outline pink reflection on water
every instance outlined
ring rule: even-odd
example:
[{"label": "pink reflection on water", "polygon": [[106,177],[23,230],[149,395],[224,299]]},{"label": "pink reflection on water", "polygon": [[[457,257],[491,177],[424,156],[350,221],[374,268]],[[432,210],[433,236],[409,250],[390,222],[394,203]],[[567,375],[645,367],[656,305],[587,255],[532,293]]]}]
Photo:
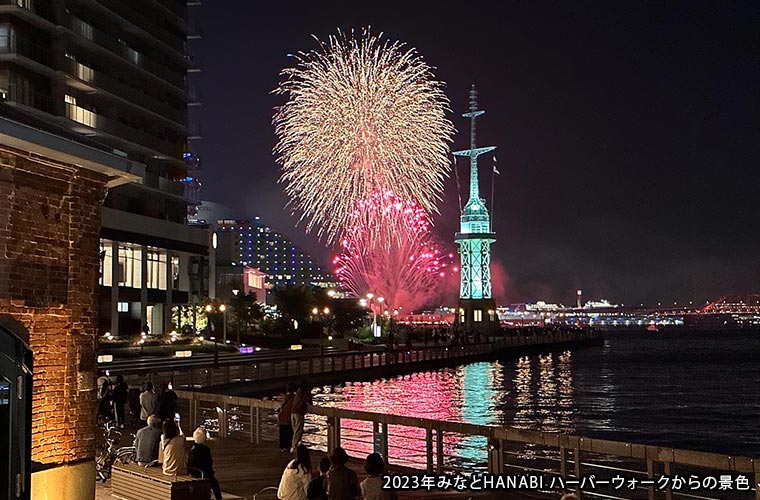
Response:
[{"label": "pink reflection on water", "polygon": [[[354,410],[447,421],[452,422],[463,421],[461,412],[463,393],[459,385],[459,379],[452,371],[418,373],[388,380],[369,382],[348,383],[336,393],[328,386],[314,396],[315,404],[339,407]],[[422,428],[399,426],[389,426],[388,454],[391,463],[420,467],[426,465],[426,430]],[[373,452],[372,423],[353,420],[343,420],[341,427],[341,441],[349,454],[361,457]],[[462,436],[447,434],[444,439],[443,450],[445,457],[453,456],[463,440]]]}]

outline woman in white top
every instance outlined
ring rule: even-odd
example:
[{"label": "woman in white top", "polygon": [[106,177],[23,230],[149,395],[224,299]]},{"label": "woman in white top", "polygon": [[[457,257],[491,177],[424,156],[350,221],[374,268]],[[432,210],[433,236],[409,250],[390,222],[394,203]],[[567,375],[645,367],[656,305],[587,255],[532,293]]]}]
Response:
[{"label": "woman in white top", "polygon": [[312,470],[309,452],[307,448],[303,445],[299,445],[296,449],[296,459],[292,460],[284,470],[278,489],[277,495],[279,500],[306,500],[307,496],[307,489],[312,477]]},{"label": "woman in white top", "polygon": [[159,461],[162,465],[164,475],[174,476],[187,474],[185,458],[185,438],[178,425],[172,417],[164,421],[162,434],[159,446]]}]

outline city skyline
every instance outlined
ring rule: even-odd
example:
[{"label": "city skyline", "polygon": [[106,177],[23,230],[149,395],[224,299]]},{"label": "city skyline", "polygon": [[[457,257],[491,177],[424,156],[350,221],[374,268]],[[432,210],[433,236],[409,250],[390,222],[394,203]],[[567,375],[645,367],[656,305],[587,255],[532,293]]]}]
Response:
[{"label": "city skyline", "polygon": [[[313,240],[283,208],[286,200],[276,182],[279,172],[271,153],[276,140],[270,123],[274,107],[283,101],[270,93],[279,81],[279,71],[291,63],[286,54],[316,48],[310,33],[322,38],[338,29],[369,27],[417,48],[446,84],[457,134],[452,150],[465,146],[467,124],[457,116],[467,108],[466,93],[472,83],[477,83],[489,122],[482,141],[499,146],[493,229],[502,236],[495,250],[495,296],[502,302],[544,299],[571,303],[576,287],[591,295],[625,303],[653,303],[666,300],[701,303],[724,294],[752,291],[760,275],[754,256],[760,248],[760,241],[750,230],[757,207],[758,174],[752,167],[760,157],[756,139],[760,126],[750,110],[757,106],[754,89],[760,77],[751,57],[749,38],[758,10],[747,5],[711,6],[693,3],[686,6],[555,6],[552,12],[529,6],[480,8],[482,28],[465,35],[463,29],[441,30],[451,15],[417,5],[404,7],[405,17],[391,9],[284,6],[247,6],[241,3],[234,8],[204,16],[204,68],[202,76],[204,139],[198,148],[204,164],[204,197],[229,204],[244,213],[261,213],[277,228],[326,263],[335,254]],[[440,239],[449,243],[457,222],[456,181],[452,171],[435,223]],[[284,22],[258,23],[255,31],[231,19],[245,14]],[[491,190],[491,176],[483,175],[483,193]],[[238,176],[251,179],[250,183],[232,181]],[[460,181],[466,166],[460,161]]]}]

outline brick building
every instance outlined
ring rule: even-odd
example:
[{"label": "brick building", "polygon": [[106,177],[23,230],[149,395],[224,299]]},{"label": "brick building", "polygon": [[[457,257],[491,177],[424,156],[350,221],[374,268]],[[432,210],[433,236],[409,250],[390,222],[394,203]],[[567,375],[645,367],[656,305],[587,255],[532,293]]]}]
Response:
[{"label": "brick building", "polygon": [[106,150],[141,166],[140,180],[108,191],[101,219],[102,278],[99,299],[99,333],[136,337],[146,324],[153,334],[170,331],[172,306],[187,304],[198,298],[191,288],[194,262],[208,253],[208,234],[186,225],[186,217],[198,202],[200,160],[190,151],[189,140],[201,138],[189,115],[200,103],[197,92],[189,81],[199,69],[188,45],[200,37],[191,20],[191,3],[181,0],[90,0],[0,1],[0,115]]},{"label": "brick building", "polygon": [[[140,178],[133,163],[124,158],[0,117],[0,254],[0,344],[8,346],[10,334],[30,348],[33,358],[33,380],[31,415],[24,408],[25,394],[22,379],[0,373],[1,389],[14,397],[2,398],[0,405],[21,405],[0,413],[1,432],[15,440],[8,448],[19,453],[0,458],[0,463],[10,463],[10,473],[0,485],[0,498],[88,499],[94,497],[95,365],[95,348],[101,207],[108,189]],[[4,370],[18,353],[1,352],[0,370]],[[8,414],[23,416],[17,420],[7,418]]]}]

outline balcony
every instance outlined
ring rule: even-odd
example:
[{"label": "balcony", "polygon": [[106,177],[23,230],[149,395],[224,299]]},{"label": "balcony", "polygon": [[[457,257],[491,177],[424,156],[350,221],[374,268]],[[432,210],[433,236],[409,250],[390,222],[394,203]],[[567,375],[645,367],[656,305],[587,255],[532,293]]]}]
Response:
[{"label": "balcony", "polygon": [[46,0],[0,0],[0,7],[5,6],[13,6],[18,7],[44,19],[49,22],[52,22],[53,18],[52,11],[50,7],[50,2]]},{"label": "balcony", "polygon": [[188,134],[188,140],[198,140],[202,139],[202,131],[200,123],[192,123],[187,126]]},{"label": "balcony", "polygon": [[184,199],[184,185],[174,180],[164,177],[162,177],[152,172],[146,172],[143,178],[143,186],[176,196]]},{"label": "balcony", "polygon": [[98,135],[105,134],[143,147],[151,151],[161,153],[170,158],[176,156],[178,147],[167,141],[158,138],[143,131],[127,125],[71,103],[66,102],[65,117],[83,126],[73,128],[77,132],[87,135]]},{"label": "balcony", "polygon": [[51,64],[52,56],[50,52],[28,40],[14,35],[9,36],[0,36],[0,55],[5,54],[16,54],[27,58],[49,68]]},{"label": "balcony", "polygon": [[162,118],[170,120],[175,126],[184,127],[185,119],[184,113],[150,96],[103,73],[65,57],[63,68],[65,73],[75,79],[86,84],[85,86],[100,89],[116,96],[142,109],[158,115]]},{"label": "balcony", "polygon": [[11,104],[27,106],[52,115],[54,109],[53,101],[48,96],[31,90],[30,88],[17,85],[10,85],[5,89],[0,89],[0,100]]},{"label": "balcony", "polygon": [[123,43],[115,39],[75,16],[66,13],[64,17],[64,25],[79,36],[113,53],[132,65],[136,66],[181,90],[185,88],[185,75],[170,70]]},{"label": "balcony", "polygon": [[187,88],[186,97],[188,107],[189,106],[200,106],[202,102],[202,99],[200,90],[197,86],[190,84]]},{"label": "balcony", "polygon": [[173,37],[162,27],[151,18],[144,15],[141,11],[134,8],[130,2],[125,2],[122,0],[97,0],[96,4],[110,11],[111,15],[117,16],[125,26],[125,31],[134,33],[136,28],[144,34],[152,38],[165,45],[171,51],[171,55],[180,61],[185,52],[184,38]]}]

